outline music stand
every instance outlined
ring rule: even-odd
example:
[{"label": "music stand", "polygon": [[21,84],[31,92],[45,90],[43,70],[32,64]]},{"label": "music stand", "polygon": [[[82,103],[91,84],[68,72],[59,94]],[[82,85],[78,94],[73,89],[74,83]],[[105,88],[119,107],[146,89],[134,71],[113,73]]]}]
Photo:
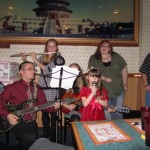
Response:
[{"label": "music stand", "polygon": [[[60,107],[62,103],[61,100],[61,94],[62,96],[61,92],[62,88],[67,89],[72,88],[73,84],[74,81],[79,73],[80,72],[76,69],[71,68],[66,66],[56,66],[56,68],[53,68],[52,73],[52,77],[51,77],[52,79],[50,83],[50,87],[55,88],[57,87],[59,89],[59,93],[58,96],[59,94],[58,100],[59,98],[60,105]],[[60,110],[60,117],[59,115],[60,123],[60,143],[62,143],[62,113]],[[58,139],[58,122],[56,122],[57,127],[56,128],[56,143]],[[67,79],[70,81],[63,81]],[[60,109],[61,110],[62,110],[61,106]]]}]

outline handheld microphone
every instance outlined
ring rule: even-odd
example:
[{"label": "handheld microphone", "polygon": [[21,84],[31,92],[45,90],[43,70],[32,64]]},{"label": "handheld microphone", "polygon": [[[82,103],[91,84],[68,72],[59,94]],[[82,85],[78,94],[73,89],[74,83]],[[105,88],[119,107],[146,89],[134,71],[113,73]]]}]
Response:
[{"label": "handheld microphone", "polygon": [[[95,88],[97,84],[94,80],[92,83],[92,86],[95,86]],[[95,91],[94,96],[96,96],[96,92]]]}]

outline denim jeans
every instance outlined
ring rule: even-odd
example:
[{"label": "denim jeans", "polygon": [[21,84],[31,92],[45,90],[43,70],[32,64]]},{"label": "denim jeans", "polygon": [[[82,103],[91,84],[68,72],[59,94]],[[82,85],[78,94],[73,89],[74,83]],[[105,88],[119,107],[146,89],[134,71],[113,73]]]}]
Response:
[{"label": "denim jeans", "polygon": [[150,107],[150,91],[147,91],[146,94],[146,106],[149,107]]},{"label": "denim jeans", "polygon": [[[123,104],[125,94],[123,91],[122,93],[115,97],[110,97],[108,102],[108,106],[122,106]],[[112,113],[108,113],[107,109],[106,111],[105,109],[105,114],[106,120],[122,119],[123,119],[123,114],[116,111]]]}]

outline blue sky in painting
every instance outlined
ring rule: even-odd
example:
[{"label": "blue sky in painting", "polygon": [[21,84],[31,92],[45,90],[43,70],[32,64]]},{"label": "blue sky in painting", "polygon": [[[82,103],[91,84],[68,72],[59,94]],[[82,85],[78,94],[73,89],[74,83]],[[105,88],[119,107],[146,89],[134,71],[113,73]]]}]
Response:
[{"label": "blue sky in painting", "polygon": [[[116,21],[128,22],[133,21],[133,0],[66,0],[71,3],[70,4],[68,7],[68,9],[72,10],[74,12],[69,16],[72,18],[78,18],[87,19],[85,18],[95,19],[101,21],[101,22],[106,21],[113,21],[118,22]],[[30,16],[30,17],[35,16],[35,12],[33,12],[33,8],[37,8],[39,6],[36,4],[36,0],[1,0],[0,3],[0,17],[2,17],[8,15],[8,13],[13,15]],[[12,10],[7,7],[11,6],[15,9]],[[115,11],[119,12],[116,14],[112,13]]]}]

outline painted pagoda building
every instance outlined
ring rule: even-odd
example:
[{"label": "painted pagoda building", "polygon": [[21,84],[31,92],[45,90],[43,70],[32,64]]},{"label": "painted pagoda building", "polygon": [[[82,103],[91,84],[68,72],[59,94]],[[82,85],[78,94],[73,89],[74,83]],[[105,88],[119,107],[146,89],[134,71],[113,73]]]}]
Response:
[{"label": "painted pagoda building", "polygon": [[64,0],[38,0],[35,2],[39,5],[38,8],[33,9],[33,10],[36,14],[37,17],[46,17],[46,19],[43,29],[43,34],[62,34],[62,29],[60,23],[60,21],[59,20],[63,18],[64,19],[65,19],[69,18],[69,14],[73,12],[67,8],[70,4],[70,3]]}]

